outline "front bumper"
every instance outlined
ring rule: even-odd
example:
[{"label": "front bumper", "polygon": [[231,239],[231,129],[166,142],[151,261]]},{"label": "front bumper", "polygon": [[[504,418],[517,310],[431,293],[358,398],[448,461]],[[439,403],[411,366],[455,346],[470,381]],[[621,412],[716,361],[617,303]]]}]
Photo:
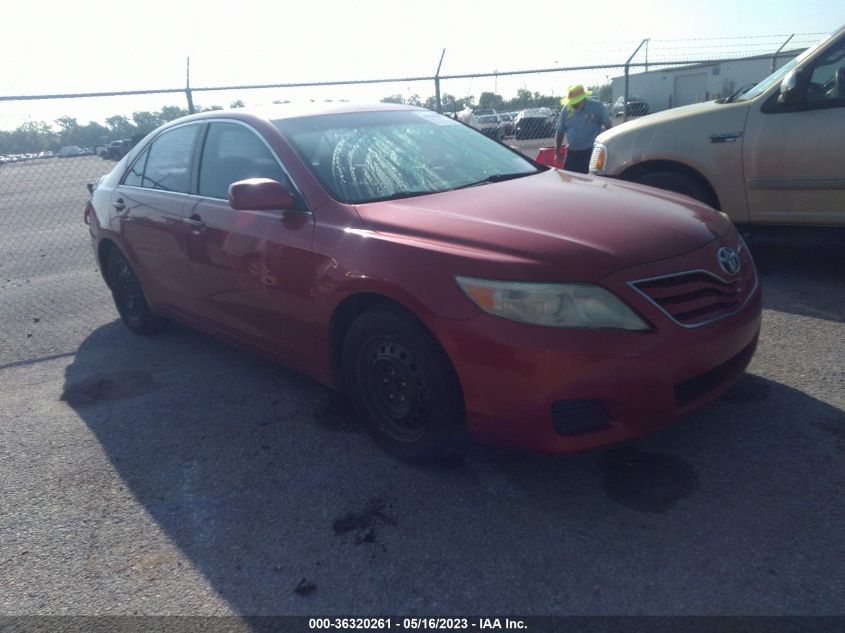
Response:
[{"label": "front bumper", "polygon": [[[544,452],[567,452],[591,449],[638,437],[669,425],[724,393],[743,374],[756,348],[761,321],[762,293],[756,282],[740,310],[696,328],[684,328],[655,307],[635,295],[625,281],[677,269],[677,265],[690,265],[688,256],[614,274],[601,283],[621,296],[654,325],[653,331],[585,330],[530,326],[483,314],[467,321],[436,320],[429,323],[452,360],[463,390],[468,431],[479,441]],[[704,258],[721,243],[717,240],[696,256]]]}]

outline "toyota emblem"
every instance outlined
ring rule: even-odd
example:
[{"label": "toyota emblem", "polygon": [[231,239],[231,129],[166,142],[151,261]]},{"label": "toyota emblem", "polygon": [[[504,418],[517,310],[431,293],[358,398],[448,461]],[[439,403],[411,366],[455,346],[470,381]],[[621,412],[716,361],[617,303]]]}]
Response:
[{"label": "toyota emblem", "polygon": [[741,268],[741,262],[738,253],[732,249],[727,247],[721,247],[717,254],[717,258],[720,268],[726,273],[730,275],[734,275],[738,274]]}]

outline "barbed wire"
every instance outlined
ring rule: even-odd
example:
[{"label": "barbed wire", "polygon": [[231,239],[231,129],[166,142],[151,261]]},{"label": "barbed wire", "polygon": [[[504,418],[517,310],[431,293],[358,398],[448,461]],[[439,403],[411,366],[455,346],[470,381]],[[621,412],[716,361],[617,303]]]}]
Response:
[{"label": "barbed wire", "polygon": [[829,34],[824,32],[814,33],[809,33],[782,34],[764,35],[738,36],[709,37],[707,38],[681,38],[677,39],[665,38],[654,39],[650,41],[665,41],[669,42],[678,41],[703,41],[722,40],[745,39],[776,38],[793,37],[816,36],[821,37]]},{"label": "barbed wire", "polygon": [[[740,49],[739,47],[732,45],[718,45],[687,47],[672,47],[654,46],[652,42],[649,47],[649,50],[655,50],[655,49],[672,51],[699,50],[726,49],[748,50],[749,51],[756,50],[764,47],[768,49],[774,46],[782,44],[782,42],[776,42],[772,43],[764,43],[748,45]],[[791,40],[788,45],[792,45],[797,40]]]}]

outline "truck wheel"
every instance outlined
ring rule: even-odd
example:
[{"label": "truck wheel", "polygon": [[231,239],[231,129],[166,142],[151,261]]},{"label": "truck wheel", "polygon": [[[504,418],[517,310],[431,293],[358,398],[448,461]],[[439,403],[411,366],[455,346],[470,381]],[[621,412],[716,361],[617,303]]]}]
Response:
[{"label": "truck wheel", "polygon": [[123,322],[129,330],[136,334],[144,335],[159,332],[167,326],[168,320],[152,313],[147,303],[140,283],[130,265],[121,252],[115,248],[109,254],[106,268],[108,285],[112,293],[114,302]]},{"label": "truck wheel", "polygon": [[358,418],[366,430],[382,448],[402,460],[414,463],[441,462],[460,454],[466,443],[463,402],[460,386],[451,364],[439,344],[421,323],[400,309],[377,307],[362,314],[351,326],[344,342],[342,359],[344,383]]},{"label": "truck wheel", "polygon": [[691,177],[681,173],[669,171],[659,171],[644,174],[632,180],[633,182],[666,190],[685,195],[709,205],[712,204],[703,187]]}]

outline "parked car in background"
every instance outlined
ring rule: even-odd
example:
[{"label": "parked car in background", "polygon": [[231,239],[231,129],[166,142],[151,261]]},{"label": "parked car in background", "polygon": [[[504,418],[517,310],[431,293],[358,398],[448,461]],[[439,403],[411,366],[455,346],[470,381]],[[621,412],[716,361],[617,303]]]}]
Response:
[{"label": "parked car in background", "polygon": [[611,116],[618,117],[624,115],[627,108],[627,116],[643,116],[649,112],[649,107],[647,101],[639,97],[629,96],[626,109],[623,105],[624,101],[624,96],[620,96],[613,105],[611,112]]},{"label": "parked car in background", "polygon": [[531,108],[520,111],[514,120],[514,135],[517,140],[553,137],[556,124],[556,117],[553,111],[549,108],[545,107],[539,108]]},{"label": "parked car in background", "polygon": [[153,334],[173,318],[287,364],[349,395],[358,419],[378,443],[397,457],[412,461],[441,459],[459,450],[467,434],[486,442],[549,452],[583,450],[630,439],[662,428],[720,395],[739,378],[754,353],[760,325],[761,292],[752,258],[732,224],[722,215],[692,199],[644,187],[551,170],[449,118],[421,108],[391,104],[367,106],[316,104],[306,107],[205,112],[176,120],[154,131],[94,185],[85,212],[97,261],[125,325],[136,334]]},{"label": "parked car in background", "polygon": [[82,148],[74,145],[69,146],[65,146],[59,149],[58,154],[58,158],[64,158],[75,157],[84,155]]},{"label": "parked car in background", "polygon": [[110,142],[100,153],[100,155],[103,159],[120,160],[134,145],[132,139],[121,139]]},{"label": "parked car in background", "polygon": [[474,113],[475,115],[475,127],[484,134],[497,140],[501,140],[503,137],[503,133],[501,127],[501,120],[497,114],[491,114],[479,115]]},{"label": "parked car in background", "polygon": [[689,195],[727,213],[736,224],[768,224],[845,225],[845,164],[842,159],[845,142],[845,27],[841,28],[748,90],[738,92],[724,100],[695,104],[664,111],[613,128],[598,136],[591,159],[591,170],[594,174],[611,176]]},{"label": "parked car in background", "polygon": [[499,140],[502,138],[500,130],[500,125],[501,121],[495,110],[491,109],[474,109],[467,108],[456,115],[458,120],[480,131],[487,136]]},{"label": "parked car in background", "polygon": [[514,123],[519,112],[505,112],[500,114],[499,112],[501,133],[501,138],[514,135]]}]

